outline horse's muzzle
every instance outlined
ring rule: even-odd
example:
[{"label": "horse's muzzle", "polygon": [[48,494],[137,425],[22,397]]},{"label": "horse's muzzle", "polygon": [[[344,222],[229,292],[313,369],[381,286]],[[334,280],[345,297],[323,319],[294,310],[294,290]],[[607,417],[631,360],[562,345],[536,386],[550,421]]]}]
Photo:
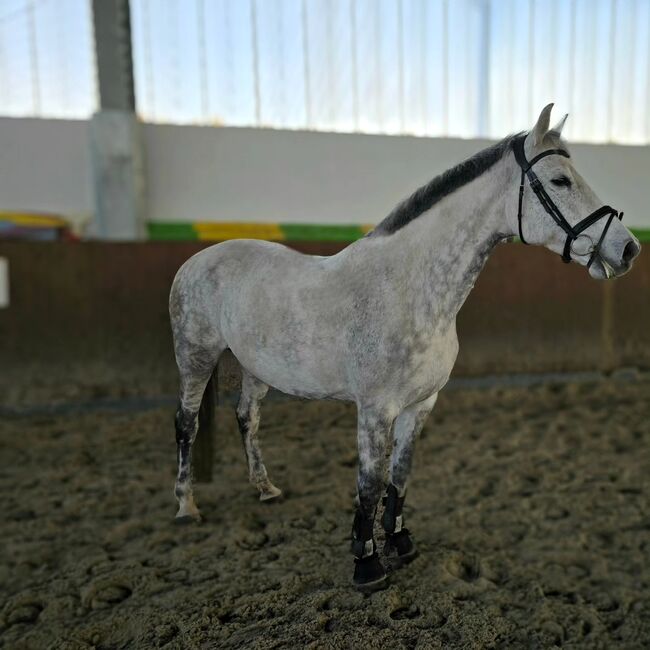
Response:
[{"label": "horse's muzzle", "polygon": [[634,260],[640,253],[641,247],[638,241],[634,238],[630,238],[623,248],[619,259],[615,259],[606,258],[602,253],[595,257],[593,265],[589,269],[591,276],[599,279],[607,279],[621,276],[628,272],[632,266]]}]

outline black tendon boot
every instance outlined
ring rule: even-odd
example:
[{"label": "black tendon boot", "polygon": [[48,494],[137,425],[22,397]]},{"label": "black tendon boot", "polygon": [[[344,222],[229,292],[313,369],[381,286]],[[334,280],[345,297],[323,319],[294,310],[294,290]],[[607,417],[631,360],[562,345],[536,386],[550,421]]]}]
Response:
[{"label": "black tendon boot", "polygon": [[385,588],[387,581],[386,574],[377,552],[373,537],[374,511],[371,517],[367,515],[360,505],[355,514],[352,532],[352,552],[354,556],[355,566],[353,580],[354,585],[361,591],[370,592]]},{"label": "black tendon boot", "polygon": [[385,507],[382,522],[386,535],[386,540],[383,551],[384,555],[389,559],[390,565],[394,568],[398,568],[412,561],[417,555],[417,551],[410,533],[403,525],[403,509],[404,497],[399,497],[397,488],[389,483],[386,496],[382,499]]}]

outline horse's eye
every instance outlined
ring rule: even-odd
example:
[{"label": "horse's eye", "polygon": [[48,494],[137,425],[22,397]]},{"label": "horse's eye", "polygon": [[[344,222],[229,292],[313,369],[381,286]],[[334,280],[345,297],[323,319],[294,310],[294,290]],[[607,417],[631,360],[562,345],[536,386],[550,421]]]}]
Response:
[{"label": "horse's eye", "polygon": [[551,180],[552,183],[557,186],[564,187],[571,187],[571,181],[568,177],[563,175],[563,176],[558,177]]}]

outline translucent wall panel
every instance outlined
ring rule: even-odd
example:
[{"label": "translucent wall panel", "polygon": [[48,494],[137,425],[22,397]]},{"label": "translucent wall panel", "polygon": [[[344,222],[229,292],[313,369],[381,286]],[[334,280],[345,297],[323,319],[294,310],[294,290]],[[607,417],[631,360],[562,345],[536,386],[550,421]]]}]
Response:
[{"label": "translucent wall panel", "polygon": [[92,22],[88,0],[1,0],[0,5],[0,115],[82,118],[89,116],[96,107],[96,91],[92,37]]},{"label": "translucent wall panel", "polygon": [[[571,115],[565,131],[570,139],[591,142],[650,143],[650,0],[131,0],[137,106],[142,118],[149,121],[435,136],[496,137],[530,127],[541,108],[550,101]],[[88,0],[1,0],[0,5],[0,114],[87,117],[96,107],[90,11]]]}]

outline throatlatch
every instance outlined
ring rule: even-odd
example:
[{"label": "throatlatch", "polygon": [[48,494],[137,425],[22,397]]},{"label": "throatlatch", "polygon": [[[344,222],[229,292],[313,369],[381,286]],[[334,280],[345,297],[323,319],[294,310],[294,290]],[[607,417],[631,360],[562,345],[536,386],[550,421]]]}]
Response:
[{"label": "throatlatch", "polygon": [[[614,217],[623,218],[623,212],[619,212],[610,206],[606,205],[599,208],[573,226],[571,226],[557,206],[545,190],[541,182],[532,169],[533,165],[543,158],[550,155],[559,155],[569,158],[569,153],[563,149],[551,149],[543,152],[534,157],[530,162],[526,159],[524,147],[526,133],[514,139],[513,148],[515,158],[521,169],[521,178],[519,190],[518,211],[518,222],[519,238],[524,244],[528,244],[523,235],[522,226],[523,210],[523,198],[526,176],[531,188],[546,211],[554,221],[567,234],[562,256],[562,260],[566,263],[572,262],[571,252],[581,255],[591,254],[587,265],[589,269],[597,255],[603,262],[600,251],[603,241]],[[593,240],[586,235],[582,235],[583,231],[608,214],[609,216],[607,222],[596,245],[593,247]],[[573,243],[581,236],[587,237],[592,244],[591,248],[583,253],[572,250]]]}]

